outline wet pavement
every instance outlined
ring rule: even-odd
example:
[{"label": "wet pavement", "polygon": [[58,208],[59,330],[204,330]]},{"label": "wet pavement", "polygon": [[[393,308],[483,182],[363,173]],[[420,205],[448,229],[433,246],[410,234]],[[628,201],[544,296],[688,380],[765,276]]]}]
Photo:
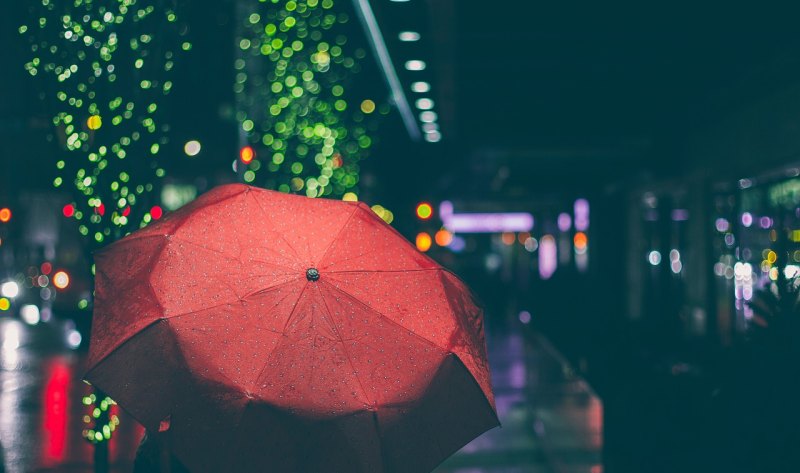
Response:
[{"label": "wet pavement", "polygon": [[486,336],[497,408],[502,427],[489,431],[463,448],[437,469],[437,473],[602,473],[601,457],[602,445],[602,403],[587,384],[577,376],[563,357],[541,336],[518,326],[516,331],[504,331]]},{"label": "wet pavement", "polygon": [[[602,404],[592,391],[546,341],[535,333],[522,333],[524,326],[515,331],[491,334],[487,340],[497,406],[502,426],[486,433],[466,446],[437,469],[436,473],[602,473],[600,456],[602,448]],[[0,319],[0,439],[7,473],[56,472],[91,472],[92,447],[81,435],[85,425],[83,419],[89,412],[81,399],[92,389],[80,380],[84,367],[84,357],[66,348],[63,329],[56,323],[28,326],[17,320]],[[114,407],[122,422],[109,443],[112,472],[129,472],[132,467],[132,461],[143,430],[137,423]]]}]

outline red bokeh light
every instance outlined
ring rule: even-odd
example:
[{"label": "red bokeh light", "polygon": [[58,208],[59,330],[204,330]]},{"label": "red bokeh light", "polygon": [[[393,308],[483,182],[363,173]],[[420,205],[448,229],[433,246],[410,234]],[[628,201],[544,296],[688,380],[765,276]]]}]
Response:
[{"label": "red bokeh light", "polygon": [[130,213],[130,206],[127,206],[122,212],[122,216],[123,216],[127,217]]},{"label": "red bokeh light", "polygon": [[153,219],[157,220],[161,218],[163,215],[163,211],[161,207],[157,205],[155,206],[154,206],[150,209],[150,213]]},{"label": "red bokeh light", "polygon": [[74,216],[75,212],[75,208],[73,204],[68,204],[63,207],[62,212],[65,217],[69,218]]}]

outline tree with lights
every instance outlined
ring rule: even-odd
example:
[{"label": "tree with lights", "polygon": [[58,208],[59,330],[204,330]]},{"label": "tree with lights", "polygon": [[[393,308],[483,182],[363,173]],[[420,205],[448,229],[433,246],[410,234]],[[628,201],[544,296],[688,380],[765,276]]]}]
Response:
[{"label": "tree with lights", "polygon": [[[388,114],[388,104],[378,105],[371,98],[361,97],[349,88],[367,53],[363,48],[352,45],[344,29],[350,19],[345,10],[335,6],[333,0],[261,0],[239,3],[239,31],[235,89],[242,147],[237,165],[243,181],[286,192],[301,193],[311,197],[331,196],[355,199],[358,193],[359,162],[366,157],[373,142],[370,134],[375,128],[374,114]],[[257,175],[265,169],[269,172],[263,177]]]},{"label": "tree with lights", "polygon": [[[57,140],[62,150],[56,161],[57,173],[53,186],[70,190],[74,200],[62,208],[64,216],[77,219],[79,232],[85,236],[89,249],[93,250],[112,242],[160,217],[162,212],[156,201],[159,180],[165,173],[158,160],[161,149],[167,142],[168,125],[163,121],[162,101],[173,86],[170,76],[178,53],[191,49],[191,44],[182,39],[186,31],[177,21],[175,2],[166,0],[42,0],[30,8],[30,22],[20,27],[18,31],[29,39],[32,55],[24,67],[33,77],[42,78],[42,97],[51,114],[55,132],[48,138]],[[111,412],[112,400],[98,390],[83,399],[87,408],[85,437],[95,444],[95,471],[108,471],[107,443],[119,421]]]}]

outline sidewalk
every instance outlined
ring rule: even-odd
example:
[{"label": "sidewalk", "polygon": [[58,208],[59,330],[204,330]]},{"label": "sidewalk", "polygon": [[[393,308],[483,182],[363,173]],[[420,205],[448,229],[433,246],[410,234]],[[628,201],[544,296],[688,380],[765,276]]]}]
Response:
[{"label": "sidewalk", "polygon": [[519,331],[488,336],[487,341],[497,407],[502,427],[488,432],[472,442],[444,463],[435,473],[602,473],[601,459],[602,441],[602,404],[588,385],[574,374],[569,365],[547,341],[537,334],[522,335]]}]

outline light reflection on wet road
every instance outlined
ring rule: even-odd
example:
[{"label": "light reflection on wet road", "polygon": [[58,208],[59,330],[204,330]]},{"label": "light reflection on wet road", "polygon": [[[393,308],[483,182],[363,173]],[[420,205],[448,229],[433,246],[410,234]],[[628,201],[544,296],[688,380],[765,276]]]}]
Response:
[{"label": "light reflection on wet road", "polygon": [[[80,380],[83,370],[83,358],[65,348],[62,335],[56,326],[44,326],[30,327],[16,320],[2,319],[0,325],[0,438],[7,473],[54,472],[82,472],[91,470],[92,446],[80,436],[84,427],[83,418],[89,411],[82,403],[83,397],[91,388]],[[122,424],[110,443],[110,455],[115,471],[129,471],[141,431],[140,427],[128,417],[120,413]]]},{"label": "light reflection on wet road", "polygon": [[[602,422],[602,405],[583,382],[575,376],[547,343],[537,337],[524,337],[519,333],[496,333],[488,341],[498,412],[503,426],[487,433],[472,442],[438,468],[435,473],[602,473],[600,462]],[[64,348],[63,333],[54,325],[28,326],[16,320],[2,319],[0,323],[0,437],[7,473],[54,472],[91,472],[92,446],[80,436],[84,427],[83,418],[89,412],[80,400],[91,388],[80,380],[84,367],[84,357]],[[109,446],[113,473],[129,471],[143,429],[123,412],[118,412],[122,421]]]}]

